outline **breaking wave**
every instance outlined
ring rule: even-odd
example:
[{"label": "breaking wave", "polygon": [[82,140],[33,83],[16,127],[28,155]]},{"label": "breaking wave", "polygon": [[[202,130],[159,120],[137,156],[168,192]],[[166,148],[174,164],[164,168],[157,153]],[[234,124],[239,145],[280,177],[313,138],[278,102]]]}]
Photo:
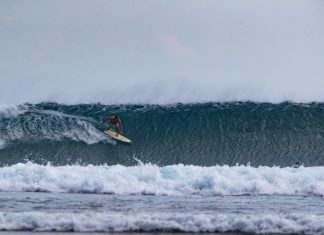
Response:
[{"label": "breaking wave", "polygon": [[[38,163],[45,163],[50,162],[55,165],[62,165],[80,163],[86,164],[135,165],[134,156],[144,162],[161,165],[186,164],[212,166],[217,164],[221,165],[250,164],[254,166],[265,165],[292,166],[296,164],[307,166],[318,166],[324,164],[324,103],[303,104],[285,103],[277,104],[240,102],[238,103],[213,103],[185,105],[181,104],[167,106],[149,105],[104,105],[100,104],[74,105],[63,105],[54,103],[28,104],[17,106],[0,106],[0,145],[1,165],[14,164],[28,160]],[[124,134],[132,140],[134,144],[128,145],[117,143],[101,132],[107,128],[106,124],[101,122],[101,118],[119,113],[123,121]]]},{"label": "breaking wave", "polygon": [[61,166],[57,167],[49,165],[40,165],[32,163],[20,164],[0,168],[0,191],[31,192],[54,192],[77,193],[111,194],[124,195],[141,194],[164,195],[261,195],[324,195],[324,184],[323,167],[305,167],[293,168],[267,167],[235,166],[231,167],[227,166],[219,166],[205,167],[185,165],[174,165],[162,167],[149,164],[143,164],[136,166],[128,167],[120,165],[109,166],[105,165],[99,166],[90,165],[84,166],[73,165],[69,166]]}]

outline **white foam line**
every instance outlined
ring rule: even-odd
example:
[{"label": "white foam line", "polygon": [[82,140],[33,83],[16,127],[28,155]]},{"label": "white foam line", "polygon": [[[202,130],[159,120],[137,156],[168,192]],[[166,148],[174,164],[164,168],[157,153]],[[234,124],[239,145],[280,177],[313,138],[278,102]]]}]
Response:
[{"label": "white foam line", "polygon": [[264,167],[236,166],[232,167],[226,166],[218,166],[206,167],[194,166],[174,165],[163,167],[148,164],[130,167],[119,165],[109,166],[105,165],[99,166],[90,165],[84,166],[80,166],[76,165],[55,167],[50,165],[39,165],[31,163],[24,164],[21,163],[11,166],[0,168],[0,191],[39,191],[58,192],[81,193],[85,192],[90,193],[109,193],[125,195],[130,194],[180,195],[189,195],[193,194],[206,195],[258,195],[262,194],[271,195],[324,195],[324,167],[304,167],[296,168]]},{"label": "white foam line", "polygon": [[59,231],[64,232],[68,231],[83,232],[136,232],[140,231],[151,232],[173,232],[177,231],[184,232],[237,232],[267,234],[271,233],[296,234],[324,234],[324,215],[295,214],[256,214],[252,215],[232,214],[226,214],[206,215],[197,213],[193,214],[161,213],[152,213],[148,214],[142,213],[137,213],[136,215],[110,212],[106,213],[101,212],[65,213],[24,212],[0,212],[0,230],[9,231]]}]

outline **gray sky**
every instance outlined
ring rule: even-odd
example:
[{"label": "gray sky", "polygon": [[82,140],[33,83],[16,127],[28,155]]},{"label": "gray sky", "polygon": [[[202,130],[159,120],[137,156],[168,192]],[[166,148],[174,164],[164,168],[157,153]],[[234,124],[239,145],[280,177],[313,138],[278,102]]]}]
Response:
[{"label": "gray sky", "polygon": [[299,102],[324,101],[324,1],[320,0],[199,0],[194,1],[168,0],[155,1],[151,0],[118,0],[114,1],[98,0],[0,0],[0,104],[14,104],[26,102],[54,101],[68,103],[88,102],[119,103],[164,103],[245,100],[278,102],[285,100],[291,100]]}]

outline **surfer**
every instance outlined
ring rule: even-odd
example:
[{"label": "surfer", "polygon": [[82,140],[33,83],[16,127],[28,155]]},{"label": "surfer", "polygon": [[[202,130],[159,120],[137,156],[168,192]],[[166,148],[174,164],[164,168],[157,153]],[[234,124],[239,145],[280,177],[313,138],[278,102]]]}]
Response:
[{"label": "surfer", "polygon": [[112,117],[108,117],[106,120],[108,121],[108,126],[110,130],[113,127],[115,127],[117,134],[118,136],[118,134],[122,134],[122,123],[120,118],[118,118],[120,117],[116,115]]},{"label": "surfer", "polygon": [[121,142],[128,143],[132,143],[132,141],[124,136],[122,134],[122,123],[120,118],[116,115],[102,119],[101,120],[102,122],[106,122],[108,125],[108,130],[102,132],[104,133],[112,138],[117,140]]}]

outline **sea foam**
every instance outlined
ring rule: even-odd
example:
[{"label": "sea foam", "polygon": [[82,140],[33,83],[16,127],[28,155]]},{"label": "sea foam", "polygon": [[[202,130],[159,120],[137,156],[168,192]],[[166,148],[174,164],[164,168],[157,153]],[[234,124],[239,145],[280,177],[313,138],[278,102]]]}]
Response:
[{"label": "sea foam", "polygon": [[0,106],[0,149],[4,148],[11,143],[18,140],[23,140],[33,142],[46,139],[47,140],[60,141],[64,139],[69,139],[75,141],[79,141],[91,145],[102,141],[114,144],[115,142],[111,140],[94,126],[91,120],[85,120],[84,118],[56,111],[48,110],[39,110],[30,105],[21,105],[17,106],[11,105],[6,105],[4,106]]},{"label": "sea foam", "polygon": [[248,166],[220,166],[204,167],[188,165],[173,165],[161,167],[149,164],[144,164],[136,166],[129,166],[115,165],[111,166],[105,165],[98,166],[92,165],[83,166],[77,165],[53,166],[49,165],[40,165],[28,162],[0,168],[0,191],[33,191],[52,192],[110,194],[126,195],[133,194],[172,195],[320,195],[324,195],[324,167],[305,167],[293,168],[267,167],[261,166],[256,168]]},{"label": "sea foam", "polygon": [[176,232],[229,232],[236,231],[247,233],[251,233],[268,234],[272,233],[299,234],[323,234],[324,230],[324,216],[318,215],[310,216],[306,214],[266,214],[258,215],[224,214],[206,215],[197,213],[193,214],[155,213],[139,213],[135,216],[130,214],[117,214],[112,212],[106,213],[102,212],[72,213],[55,213],[33,212],[21,212],[17,213],[13,212],[8,213],[0,212],[0,230],[9,231],[58,231],[65,232],[69,231],[82,232]]}]

